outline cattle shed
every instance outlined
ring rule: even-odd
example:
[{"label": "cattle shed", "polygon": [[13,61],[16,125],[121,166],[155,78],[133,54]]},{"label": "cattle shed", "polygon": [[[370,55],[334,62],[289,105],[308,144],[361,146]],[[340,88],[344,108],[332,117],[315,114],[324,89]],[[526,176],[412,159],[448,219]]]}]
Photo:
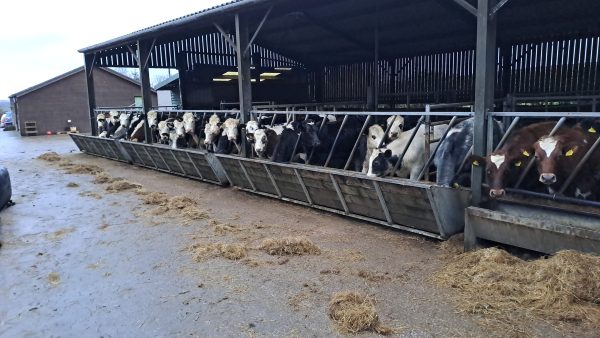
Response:
[{"label": "cattle shed", "polygon": [[[10,96],[11,107],[15,113],[21,136],[44,134],[49,131],[53,133],[68,131],[71,126],[76,127],[79,132],[90,132],[86,84],[84,67],[82,66],[51,79],[14,94]],[[100,107],[121,107],[134,105],[136,96],[140,96],[140,83],[115,71],[100,67],[94,70],[94,83],[96,90],[97,102]],[[157,100],[155,91],[150,91],[150,100],[156,105]],[[26,125],[34,126],[28,134]]]},{"label": "cattle shed", "polygon": [[[436,175],[430,170],[437,148],[430,150],[431,144],[445,139],[433,140],[432,127],[443,122],[453,126],[467,118],[473,118],[471,154],[483,156],[494,150],[494,136],[502,144],[517,127],[532,121],[555,121],[556,129],[586,119],[599,118],[600,64],[600,2],[593,0],[357,0],[237,0],[156,25],[79,50],[84,54],[92,136],[72,136],[82,151],[208,182],[231,185],[246,191],[442,239],[465,230],[467,247],[473,247],[481,238],[545,252],[569,248],[600,252],[600,202],[571,198],[562,194],[598,145],[597,141],[559,191],[553,194],[528,191],[520,188],[526,174],[535,167],[535,160],[528,161],[521,177],[504,198],[489,200],[482,167],[474,166],[470,174],[470,188],[440,186],[427,179]],[[334,115],[343,125],[356,116],[366,118],[362,132],[371,120],[402,115],[410,126],[425,126],[425,154],[428,159],[416,180],[372,177],[349,170],[348,164],[359,143],[358,138],[346,166],[311,165],[310,154],[304,164],[280,163],[256,158],[246,143],[243,128],[239,155],[219,155],[200,150],[173,149],[151,144],[150,127],[144,144],[93,137],[98,104],[91,70],[100,67],[131,67],[140,68],[144,113],[151,109],[148,68],[176,68],[180,77],[169,85],[178,90],[182,109],[174,113],[192,112],[202,118],[215,114],[235,114],[243,126],[249,121],[266,116],[286,115],[288,120],[304,120],[324,114]],[[504,134],[495,135],[492,121],[504,122]],[[328,156],[335,152],[339,131]],[[465,157],[460,168],[470,167]],[[395,166],[401,164],[408,145]],[[409,143],[418,135],[415,127]]]}]

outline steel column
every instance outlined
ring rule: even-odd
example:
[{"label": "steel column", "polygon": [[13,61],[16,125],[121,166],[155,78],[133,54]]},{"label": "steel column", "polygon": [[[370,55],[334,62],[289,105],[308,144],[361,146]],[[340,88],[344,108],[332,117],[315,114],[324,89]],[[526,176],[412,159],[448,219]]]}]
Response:
[{"label": "steel column", "polygon": [[96,55],[94,54],[85,54],[84,57],[86,85],[87,91],[88,104],[89,114],[90,120],[91,132],[93,136],[97,136],[98,134],[96,118],[94,110],[96,106],[95,93],[93,72]]},{"label": "steel column", "polygon": [[[236,48],[238,71],[238,82],[240,109],[240,121],[243,126],[250,121],[250,112],[252,108],[251,77],[251,57],[250,53],[243,53],[250,46],[249,41],[249,35],[248,22],[247,18],[236,14],[235,17],[236,39]],[[241,133],[241,137],[242,147],[240,155],[247,158],[251,153],[247,151],[248,149],[245,128],[242,128]]]},{"label": "steel column", "polygon": [[[493,112],[497,54],[496,45],[496,17],[489,15],[491,8],[496,5],[496,0],[478,0],[477,19],[476,62],[474,125],[474,155],[484,156],[487,148],[486,142],[488,113]],[[480,205],[482,198],[483,168],[477,167],[473,167],[472,174],[472,205]]]},{"label": "steel column", "polygon": [[143,112],[145,136],[145,142],[149,144],[152,143],[152,134],[147,121],[147,114],[152,108],[152,95],[149,74],[148,62],[151,50],[154,46],[154,42],[143,40],[138,40],[138,64],[140,73],[141,89],[143,104],[142,108]]}]

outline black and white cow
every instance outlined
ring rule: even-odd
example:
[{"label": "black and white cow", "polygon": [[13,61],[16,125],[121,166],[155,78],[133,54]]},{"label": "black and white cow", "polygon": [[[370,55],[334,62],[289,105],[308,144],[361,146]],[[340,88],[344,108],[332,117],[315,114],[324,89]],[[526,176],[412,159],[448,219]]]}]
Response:
[{"label": "black and white cow", "polygon": [[[391,142],[385,147],[374,150],[369,161],[369,169],[367,175],[371,177],[379,177],[388,176],[394,174],[399,177],[404,178],[409,178],[412,180],[416,180],[427,160],[424,155],[425,153],[425,126],[421,124],[413,140],[410,144],[404,157],[396,172],[392,173],[394,167],[399,159],[400,154],[404,151],[415,129],[412,129],[401,133],[399,138]],[[437,125],[433,127],[433,138],[439,139],[447,129],[449,125]],[[432,151],[437,143],[431,143],[430,148]]]},{"label": "black and white cow", "polygon": [[[470,118],[457,124],[451,128],[446,137],[440,144],[438,148],[434,159],[434,163],[437,169],[436,184],[448,187],[470,186],[470,177],[471,167],[468,163],[464,165],[462,171],[458,172],[460,167],[467,158],[473,145],[474,118]],[[495,120],[493,133],[494,137],[494,147],[497,145],[503,133],[502,125]]]}]

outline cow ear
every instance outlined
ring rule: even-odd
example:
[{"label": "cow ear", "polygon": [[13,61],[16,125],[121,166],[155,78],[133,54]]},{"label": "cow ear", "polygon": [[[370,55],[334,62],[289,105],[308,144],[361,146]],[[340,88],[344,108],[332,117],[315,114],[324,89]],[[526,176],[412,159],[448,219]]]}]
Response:
[{"label": "cow ear", "polygon": [[384,153],[384,157],[387,159],[389,159],[392,155],[392,151],[390,149],[386,149]]},{"label": "cow ear", "polygon": [[471,155],[469,158],[469,160],[473,166],[479,167],[481,166],[485,166],[486,160],[484,157],[476,155]]}]

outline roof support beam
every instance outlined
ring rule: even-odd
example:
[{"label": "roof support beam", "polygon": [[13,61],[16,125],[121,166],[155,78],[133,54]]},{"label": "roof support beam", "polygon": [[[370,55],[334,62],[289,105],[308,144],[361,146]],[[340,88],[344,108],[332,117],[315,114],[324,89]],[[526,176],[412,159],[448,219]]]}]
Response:
[{"label": "roof support beam", "polygon": [[372,52],[372,46],[369,46],[349,35],[336,29],[328,24],[320,21],[305,12],[302,12],[304,17],[311,23],[328,32],[339,37],[361,49],[365,51]]},{"label": "roof support beam", "polygon": [[146,68],[147,68],[149,60],[152,53],[152,50],[154,47],[157,39],[155,37],[152,42],[148,48],[148,52],[143,63],[143,67]]},{"label": "roof support beam", "polygon": [[478,14],[477,8],[476,8],[470,4],[470,3],[465,0],[455,0],[453,1],[462,7],[470,13],[475,16],[479,15]]},{"label": "roof support beam", "polygon": [[236,44],[230,36],[220,25],[215,22],[213,24],[217,29],[219,31],[221,35],[231,47],[235,50],[237,50]]},{"label": "roof support beam", "polygon": [[[240,108],[240,121],[243,126],[250,120],[250,111],[252,107],[251,76],[251,55],[243,52],[245,51],[249,45],[249,33],[247,17],[241,16],[239,13],[235,15],[236,47],[238,74],[238,84]],[[248,150],[245,128],[242,128],[241,133],[241,141],[242,145],[240,155],[244,157],[249,157],[250,153]]]},{"label": "roof support beam", "polygon": [[135,59],[139,67],[140,65],[140,59],[138,53],[133,49],[131,45],[128,45],[126,46],[129,51],[133,56]]},{"label": "roof support beam", "polygon": [[267,19],[273,8],[271,5],[263,17],[256,30],[250,40],[247,47],[245,48],[244,53],[245,54],[247,53],[250,47],[254,42],[254,41],[258,35]]},{"label": "roof support beam", "polygon": [[[490,17],[490,11],[496,2],[496,0],[478,0],[478,5],[476,51],[475,84],[474,127],[473,143],[474,145],[473,155],[484,156],[489,151],[492,145],[487,143],[488,137],[487,131],[488,121],[488,114],[494,110],[494,104],[495,84],[497,51],[496,47],[497,25],[496,16]],[[472,173],[472,204],[478,206],[482,201],[483,167],[473,166]]]},{"label": "roof support beam", "polygon": [[489,15],[493,17],[494,16],[495,16],[498,11],[505,5],[507,4],[509,0],[499,0],[497,4],[493,7]]},{"label": "roof support beam", "polygon": [[[154,45],[155,41],[151,42],[144,40],[138,40],[137,46],[138,54],[138,61],[140,76],[142,100],[143,104],[145,139],[145,143],[152,143],[152,133],[148,124],[146,115],[152,106],[151,93],[152,95],[149,74],[149,68],[147,62],[151,53],[150,53]],[[144,60],[144,62],[139,62],[139,60]]]},{"label": "roof support beam", "polygon": [[89,114],[91,130],[93,137],[98,135],[97,123],[94,110],[96,106],[94,82],[93,72],[96,55],[96,53],[92,54],[84,54],[84,74],[86,74],[86,83],[88,103]]}]

